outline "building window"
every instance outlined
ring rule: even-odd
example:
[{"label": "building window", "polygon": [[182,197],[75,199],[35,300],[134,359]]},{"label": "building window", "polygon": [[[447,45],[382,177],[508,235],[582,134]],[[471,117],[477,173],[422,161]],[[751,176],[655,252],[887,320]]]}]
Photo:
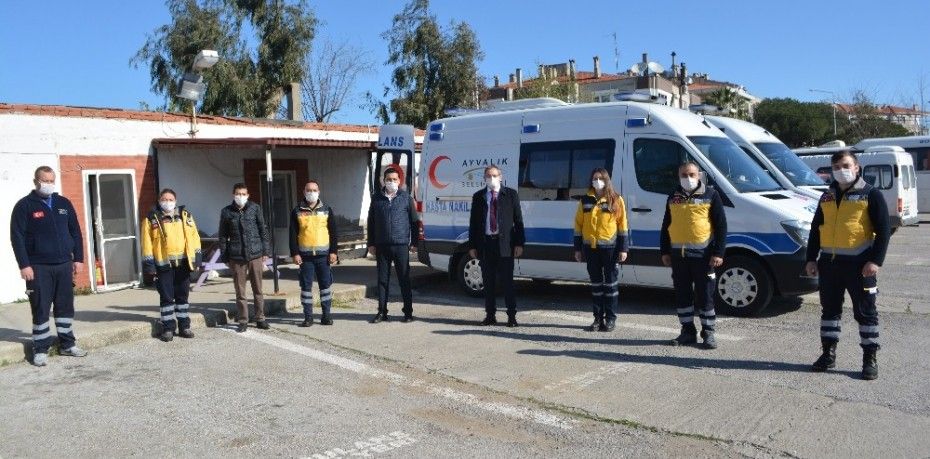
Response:
[{"label": "building window", "polygon": [[590,185],[590,174],[593,169],[599,167],[612,171],[615,143],[614,139],[600,139],[594,140],[528,143],[521,145],[521,151],[519,169],[519,194],[522,201],[564,201],[579,198],[586,193]]}]

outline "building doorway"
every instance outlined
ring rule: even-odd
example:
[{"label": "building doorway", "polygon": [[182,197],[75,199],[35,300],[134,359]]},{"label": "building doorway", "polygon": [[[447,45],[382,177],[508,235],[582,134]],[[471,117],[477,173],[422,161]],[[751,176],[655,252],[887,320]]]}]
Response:
[{"label": "building doorway", "polygon": [[104,291],[130,287],[138,284],[141,276],[139,260],[138,214],[134,171],[84,171],[85,181],[85,195],[88,201],[87,212],[89,235],[88,267],[91,274],[91,284],[95,291]]}]

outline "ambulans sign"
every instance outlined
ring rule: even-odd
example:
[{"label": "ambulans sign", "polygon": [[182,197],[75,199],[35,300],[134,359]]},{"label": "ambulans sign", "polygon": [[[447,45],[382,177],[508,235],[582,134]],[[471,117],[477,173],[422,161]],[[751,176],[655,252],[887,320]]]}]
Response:
[{"label": "ambulans sign", "polygon": [[400,150],[413,152],[415,148],[414,139],[414,127],[411,125],[384,125],[379,128],[378,150]]}]

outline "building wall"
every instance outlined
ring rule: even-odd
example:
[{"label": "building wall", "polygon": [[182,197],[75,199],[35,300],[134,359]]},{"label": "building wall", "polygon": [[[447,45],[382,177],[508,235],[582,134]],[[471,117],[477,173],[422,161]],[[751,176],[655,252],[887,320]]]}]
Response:
[{"label": "building wall", "polygon": [[[84,189],[82,171],[92,169],[135,169],[140,217],[155,203],[154,167],[151,158],[153,138],[186,138],[191,127],[187,122],[150,121],[134,119],[93,117],[100,110],[88,109],[80,116],[59,116],[19,113],[0,113],[0,183],[6,192],[0,198],[0,216],[5,219],[0,226],[0,304],[25,298],[25,288],[9,243],[9,217],[16,202],[33,188],[32,179],[34,169],[41,165],[49,165],[58,171],[62,193],[75,203],[85,237],[85,248],[88,247]],[[181,202],[193,203],[199,225],[209,234],[215,234],[219,208],[217,204],[230,201],[232,184],[242,179],[242,162],[245,152],[224,153],[211,156],[200,155],[185,159],[161,177],[161,185],[176,188]],[[282,137],[376,141],[378,133],[333,131],[303,128],[200,123],[197,138],[257,137]],[[367,162],[363,159],[357,160],[343,159],[333,159],[330,166],[320,174],[326,177],[328,187],[338,187],[351,183],[346,199],[339,206],[361,213],[360,208],[367,209],[367,195],[352,204],[350,197],[358,195],[356,180],[364,181],[367,176]],[[78,274],[77,286],[89,286],[92,273],[86,270]],[[253,152],[254,157],[263,157],[263,152]],[[165,165],[165,159],[160,157],[160,167]]]}]

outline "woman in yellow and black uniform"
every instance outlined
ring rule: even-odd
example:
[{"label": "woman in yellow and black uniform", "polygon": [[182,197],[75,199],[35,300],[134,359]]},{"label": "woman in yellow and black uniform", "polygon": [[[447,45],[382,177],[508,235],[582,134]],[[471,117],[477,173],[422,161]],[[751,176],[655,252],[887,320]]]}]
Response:
[{"label": "woman in yellow and black uniform", "polygon": [[680,186],[668,197],[665,215],[660,233],[660,251],[663,265],[672,267],[672,276],[676,299],[677,312],[681,326],[681,334],[670,343],[674,345],[696,344],[697,332],[694,322],[695,307],[699,310],[702,327],[701,335],[705,348],[716,349],[715,326],[714,290],[716,277],[714,269],[722,265],[725,248],[727,225],[721,197],[717,191],[700,180],[700,172],[696,163],[686,162],[679,167],[678,173]]},{"label": "woman in yellow and black uniform", "polygon": [[141,223],[142,233],[141,244],[144,273],[155,275],[155,284],[160,296],[160,304],[162,331],[159,337],[164,342],[172,341],[176,327],[180,337],[193,338],[190,326],[188,297],[190,286],[190,274],[201,264],[201,243],[198,231],[192,215],[183,206],[177,207],[176,193],[170,189],[165,189],[160,192],[158,208],[152,209]]},{"label": "woman in yellow and black uniform", "polygon": [[868,184],[861,176],[857,158],[849,151],[834,153],[831,159],[834,181],[822,196],[813,221],[807,249],[807,273],[812,276],[818,276],[822,311],[820,332],[823,353],[812,366],[812,371],[824,371],[835,366],[835,352],[840,333],[840,323],[845,292],[848,291],[852,300],[854,316],[859,325],[860,344],[863,349],[862,378],[875,379],[878,374],[876,353],[879,348],[878,317],[876,305],[877,285],[877,273],[884,260],[890,236],[890,227],[888,210],[880,191]]},{"label": "woman in yellow and black uniform", "polygon": [[586,329],[590,331],[611,331],[615,328],[616,316],[615,310],[618,302],[618,286],[619,282],[617,264],[625,261],[628,253],[628,228],[624,200],[615,192],[607,169],[595,168],[591,175],[591,187],[586,195],[581,198],[575,216],[574,234],[575,260],[579,262],[586,261],[591,282],[594,322]]}]

